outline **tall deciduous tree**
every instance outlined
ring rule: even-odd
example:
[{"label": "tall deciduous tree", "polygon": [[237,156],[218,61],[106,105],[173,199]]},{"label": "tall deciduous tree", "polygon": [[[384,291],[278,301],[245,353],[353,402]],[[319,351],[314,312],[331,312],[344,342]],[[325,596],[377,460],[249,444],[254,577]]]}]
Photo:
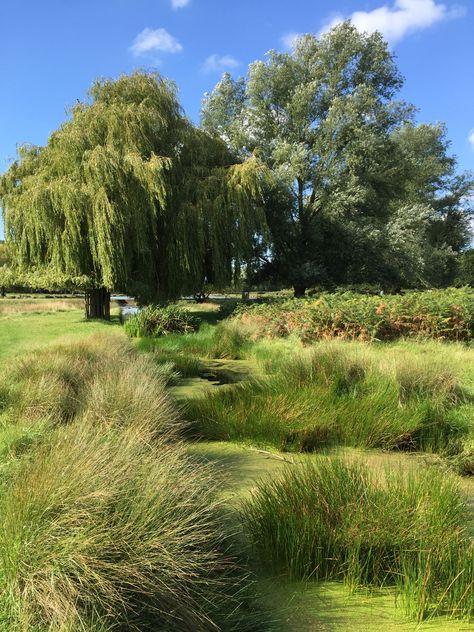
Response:
[{"label": "tall deciduous tree", "polygon": [[[380,34],[361,34],[349,23],[344,23],[319,38],[309,34],[299,38],[292,53],[269,52],[266,61],[258,61],[250,65],[247,79],[234,80],[226,73],[212,93],[205,96],[202,113],[202,126],[243,157],[256,150],[273,173],[275,185],[267,194],[266,214],[271,236],[268,251],[260,244],[261,273],[293,285],[296,295],[303,295],[309,285],[386,278],[398,283],[418,269],[431,218],[442,217],[438,191],[453,174],[453,164],[442,151],[443,143],[438,130],[428,127],[419,130],[412,123],[415,108],[394,99],[403,82],[392,57]],[[424,141],[425,159],[416,167],[416,178],[410,171],[412,159],[417,160],[417,151],[407,152],[410,133]],[[422,187],[421,198],[413,194]]]},{"label": "tall deciduous tree", "polygon": [[34,271],[32,275],[57,277],[60,283],[71,282],[86,288],[88,317],[108,317],[108,292],[114,288],[144,297],[173,297],[200,286],[206,277],[222,283],[228,280],[237,261],[247,256],[252,237],[265,221],[258,205],[265,169],[253,155],[238,161],[224,143],[193,127],[182,113],[173,85],[157,74],[138,73],[115,80],[97,81],[91,88],[88,101],[75,105],[68,120],[51,136],[46,147],[22,147],[19,158],[0,181],[0,196],[4,212],[7,238],[13,245],[18,269]]}]

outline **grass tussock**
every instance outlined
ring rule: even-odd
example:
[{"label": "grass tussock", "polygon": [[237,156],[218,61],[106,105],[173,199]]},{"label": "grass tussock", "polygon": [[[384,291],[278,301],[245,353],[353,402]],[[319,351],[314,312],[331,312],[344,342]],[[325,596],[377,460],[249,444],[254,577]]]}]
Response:
[{"label": "grass tussock", "polygon": [[193,332],[198,329],[199,323],[199,319],[189,310],[177,304],[171,304],[165,307],[151,305],[146,307],[130,317],[125,321],[124,328],[127,334],[132,337],[155,336],[161,336],[175,333],[182,334]]},{"label": "grass tussock", "polygon": [[96,415],[97,420],[105,421],[110,417],[130,422],[136,417],[154,415],[154,422],[157,428],[176,416],[171,413],[169,404],[165,404],[164,385],[174,375],[171,365],[156,364],[151,357],[138,354],[131,344],[120,334],[94,335],[85,339],[66,341],[22,356],[11,364],[0,383],[1,400],[5,418],[18,425],[30,425],[46,420],[54,424],[68,422],[85,412],[89,415],[100,406],[103,412]]},{"label": "grass tussock", "polygon": [[237,591],[238,575],[225,553],[226,541],[219,511],[214,500],[214,487],[210,472],[188,462],[180,448],[163,445],[153,448],[147,439],[154,432],[146,424],[104,429],[83,420],[55,430],[21,464],[0,500],[2,523],[0,531],[0,620],[10,631],[51,630],[95,630],[99,622],[102,630],[205,630],[232,629],[238,620],[239,600],[230,594]]},{"label": "grass tussock", "polygon": [[147,350],[153,348],[154,352],[173,354],[178,362],[180,357],[184,364],[187,358],[193,357],[197,358],[242,359],[252,351],[252,328],[246,327],[239,323],[226,320],[218,323],[215,327],[206,323],[202,323],[198,331],[194,333],[180,334],[171,334],[158,338],[143,338],[137,343]]},{"label": "grass tussock", "polygon": [[430,470],[407,473],[389,471],[382,480],[362,463],[348,463],[339,458],[325,457],[316,463],[288,467],[279,479],[260,483],[250,500],[244,504],[243,518],[255,546],[264,562],[272,565],[276,572],[284,571],[292,577],[316,580],[342,580],[352,588],[395,586],[400,599],[409,615],[419,620],[431,615],[443,613],[470,619],[474,616],[474,547],[467,534],[465,520],[466,506],[454,481],[446,476],[436,475]]},{"label": "grass tussock", "polygon": [[355,348],[342,343],[321,343],[311,348],[289,351],[278,344],[274,346],[261,342],[256,348],[255,353],[266,372],[265,377],[249,381],[190,402],[188,416],[197,434],[210,439],[248,441],[270,445],[282,450],[310,451],[334,445],[345,445],[386,449],[421,450],[433,452],[458,451],[469,430],[468,419],[456,414],[463,405],[472,410],[468,393],[461,387],[459,378],[454,368],[411,357],[405,354],[379,360],[370,350],[360,346]]},{"label": "grass tussock", "polygon": [[179,441],[182,424],[165,390],[171,367],[157,364],[152,357],[139,354],[123,336],[104,336],[72,341],[39,351],[12,364],[1,381],[2,411],[0,433],[0,514],[0,628],[14,632],[110,632],[117,630],[246,630],[257,628],[246,592],[246,574],[232,560],[229,550],[232,541],[222,508],[216,501],[214,471],[189,460]]}]

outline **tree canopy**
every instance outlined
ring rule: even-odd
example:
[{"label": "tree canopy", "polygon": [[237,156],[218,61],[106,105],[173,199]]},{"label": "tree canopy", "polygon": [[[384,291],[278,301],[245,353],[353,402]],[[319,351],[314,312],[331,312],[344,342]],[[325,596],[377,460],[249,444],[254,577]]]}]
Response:
[{"label": "tree canopy", "polygon": [[449,256],[460,249],[466,240],[467,215],[461,202],[473,186],[469,176],[455,177],[455,160],[447,156],[445,130],[440,126],[414,125],[414,107],[395,99],[403,81],[380,33],[363,34],[349,23],[344,23],[319,38],[309,34],[299,38],[292,53],[269,52],[265,61],[257,61],[250,65],[247,78],[234,79],[227,73],[203,102],[202,126],[243,158],[256,150],[274,175],[274,186],[267,192],[265,209],[271,240],[259,243],[257,271],[262,277],[279,279],[294,286],[297,295],[313,284],[358,282],[365,280],[384,280],[394,283],[411,283],[423,276],[430,256]]},{"label": "tree canopy", "polygon": [[265,169],[254,155],[238,160],[223,142],[196,128],[185,117],[178,102],[174,85],[155,73],[138,72],[115,80],[99,80],[94,83],[87,99],[72,108],[69,119],[51,135],[46,147],[26,146],[20,149],[19,158],[0,180],[0,198],[4,213],[7,239],[12,243],[15,261],[19,271],[29,270],[39,277],[46,273],[85,288],[117,289],[145,296],[171,297],[201,286],[205,278],[222,283],[230,279],[235,263],[247,256],[252,237],[263,225],[264,217],[259,205]]}]

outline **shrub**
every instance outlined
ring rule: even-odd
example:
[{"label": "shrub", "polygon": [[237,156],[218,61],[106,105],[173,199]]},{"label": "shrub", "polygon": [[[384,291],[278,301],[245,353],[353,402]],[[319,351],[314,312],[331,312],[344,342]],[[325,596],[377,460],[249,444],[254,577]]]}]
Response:
[{"label": "shrub", "polygon": [[242,307],[236,310],[235,321],[254,327],[254,339],[269,337],[283,337],[293,334],[306,343],[320,339],[336,338],[366,340],[392,340],[400,338],[432,338],[440,340],[470,341],[474,336],[474,292],[471,288],[452,289],[421,292],[410,292],[404,295],[381,296],[367,296],[351,293],[322,294],[317,300],[294,300]]},{"label": "shrub", "polygon": [[261,482],[249,501],[244,504],[243,519],[252,539],[264,562],[270,562],[278,572],[285,571],[292,577],[316,580],[339,579],[354,588],[361,586],[396,586],[409,614],[419,619],[438,612],[446,612],[458,617],[472,617],[474,613],[474,549],[466,530],[465,517],[466,507],[453,480],[427,471],[407,473],[387,472],[384,478],[378,477],[366,466],[360,463],[348,463],[338,458],[321,458],[318,463],[288,467],[278,480]]},{"label": "shrub", "polygon": [[155,336],[160,336],[174,333],[183,334],[197,330],[200,321],[188,310],[180,306],[172,304],[166,307],[160,307],[151,305],[141,310],[136,314],[127,319],[124,325],[126,333],[132,337]]}]

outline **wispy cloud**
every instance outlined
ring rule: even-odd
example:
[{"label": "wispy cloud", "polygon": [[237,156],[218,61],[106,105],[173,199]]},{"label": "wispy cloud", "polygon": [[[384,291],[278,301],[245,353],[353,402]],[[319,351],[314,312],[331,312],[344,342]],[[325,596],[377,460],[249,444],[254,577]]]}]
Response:
[{"label": "wispy cloud", "polygon": [[205,60],[202,66],[202,70],[205,72],[222,72],[228,70],[234,69],[240,65],[240,62],[230,55],[227,54],[225,55],[212,54]]},{"label": "wispy cloud", "polygon": [[177,53],[183,50],[183,47],[178,40],[163,28],[153,29],[147,27],[137,35],[130,49],[134,56],[138,56],[149,53],[156,52]]},{"label": "wispy cloud", "polygon": [[287,33],[281,37],[281,41],[285,48],[290,50],[294,48],[296,43],[298,39],[303,34],[296,32],[289,32]]},{"label": "wispy cloud", "polygon": [[174,9],[178,9],[186,7],[190,2],[190,0],[171,0],[171,4],[173,8]]},{"label": "wispy cloud", "polygon": [[389,42],[393,44],[401,40],[407,35],[416,31],[425,29],[441,21],[462,17],[466,11],[464,7],[458,5],[450,8],[436,0],[395,0],[392,6],[384,5],[370,11],[357,11],[348,16],[338,14],[327,22],[322,32],[325,32],[348,18],[361,32],[369,32],[380,31]]},{"label": "wispy cloud", "polygon": [[474,149],[474,128],[470,133],[468,137],[469,143],[470,143],[472,148]]}]

